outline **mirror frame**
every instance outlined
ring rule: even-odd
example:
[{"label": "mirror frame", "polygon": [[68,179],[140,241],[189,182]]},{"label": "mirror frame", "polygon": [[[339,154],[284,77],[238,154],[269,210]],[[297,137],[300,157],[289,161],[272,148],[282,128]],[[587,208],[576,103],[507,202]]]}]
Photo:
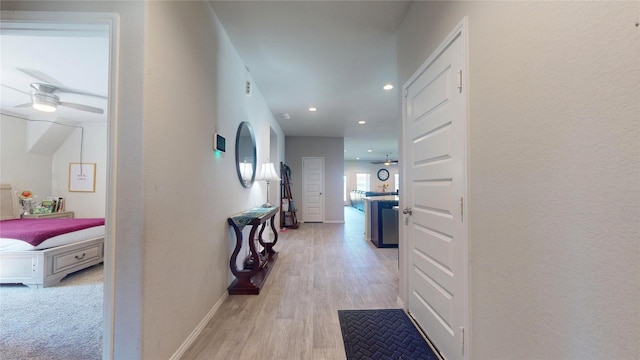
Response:
[{"label": "mirror frame", "polygon": [[[253,184],[255,179],[256,171],[257,160],[256,153],[256,143],[254,133],[250,122],[243,121],[239,124],[236,136],[235,153],[236,151],[236,167],[238,178],[241,184],[245,188],[250,188]],[[245,160],[246,156],[245,156],[249,151],[252,158],[252,162],[250,163],[252,167],[251,179],[244,179],[243,176],[240,164],[246,162]],[[250,137],[252,149],[240,148],[241,144],[241,137],[244,129],[248,130]],[[242,154],[244,159],[240,160],[241,155],[241,150],[243,150]]]}]

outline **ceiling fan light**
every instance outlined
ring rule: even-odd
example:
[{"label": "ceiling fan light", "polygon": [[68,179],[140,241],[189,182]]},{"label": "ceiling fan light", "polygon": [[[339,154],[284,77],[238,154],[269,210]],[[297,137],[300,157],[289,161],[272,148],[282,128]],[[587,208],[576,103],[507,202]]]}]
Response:
[{"label": "ceiling fan light", "polygon": [[37,110],[45,112],[54,112],[56,111],[56,107],[52,105],[44,103],[33,103],[32,107]]},{"label": "ceiling fan light", "polygon": [[56,98],[51,99],[47,95],[39,94],[32,94],[32,107],[37,110],[45,112],[55,112],[57,107]]}]

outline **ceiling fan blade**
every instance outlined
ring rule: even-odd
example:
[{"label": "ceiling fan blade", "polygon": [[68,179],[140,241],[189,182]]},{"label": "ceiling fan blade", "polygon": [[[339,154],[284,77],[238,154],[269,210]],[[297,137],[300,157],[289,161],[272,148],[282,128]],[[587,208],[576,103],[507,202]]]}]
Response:
[{"label": "ceiling fan blade", "polygon": [[76,94],[97,97],[107,99],[107,96],[92,93],[72,88],[68,88],[63,85],[57,80],[42,72],[38,70],[22,68],[18,68],[16,69],[31,77],[42,82],[47,84],[56,87],[59,92],[71,93]]},{"label": "ceiling fan blade", "polygon": [[107,96],[92,93],[74,89],[62,87],[57,87],[60,92],[77,94],[82,95],[96,97],[104,99],[107,99]]},{"label": "ceiling fan blade", "polygon": [[27,107],[32,107],[32,103],[30,103],[32,102],[23,104],[17,105],[13,106],[15,107],[22,107],[20,108]]},{"label": "ceiling fan blade", "polygon": [[59,102],[59,106],[63,106],[71,108],[78,110],[90,112],[98,114],[103,114],[104,110],[100,108],[80,104],[64,102]]},{"label": "ceiling fan blade", "polygon": [[4,87],[8,88],[13,90],[27,95],[31,95],[30,93],[13,87],[7,85],[1,84],[0,85],[2,85]]},{"label": "ceiling fan blade", "polygon": [[369,163],[374,164],[388,164],[386,163],[393,164],[398,164],[398,161],[396,160],[389,160],[385,161],[372,161]]},{"label": "ceiling fan blade", "polygon": [[16,69],[29,76],[35,79],[40,81],[54,86],[60,88],[61,85],[60,82],[53,78],[45,74],[38,70],[22,68],[16,68]]}]

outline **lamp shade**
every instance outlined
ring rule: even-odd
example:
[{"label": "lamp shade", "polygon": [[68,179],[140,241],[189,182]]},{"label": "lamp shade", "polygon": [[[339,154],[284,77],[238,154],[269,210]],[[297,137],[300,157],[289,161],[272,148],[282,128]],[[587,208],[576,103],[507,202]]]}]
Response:
[{"label": "lamp shade", "polygon": [[273,163],[264,163],[261,168],[258,177],[255,179],[260,180],[264,180],[269,181],[276,180],[280,180],[276,171]]}]

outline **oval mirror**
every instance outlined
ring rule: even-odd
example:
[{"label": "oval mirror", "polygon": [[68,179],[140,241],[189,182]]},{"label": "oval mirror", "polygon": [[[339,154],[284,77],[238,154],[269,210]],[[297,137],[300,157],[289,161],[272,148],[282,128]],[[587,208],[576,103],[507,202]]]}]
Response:
[{"label": "oval mirror", "polygon": [[240,124],[237,131],[236,142],[236,165],[238,177],[243,187],[248,188],[252,186],[255,178],[256,168],[256,145],[253,131],[251,125],[247,122],[242,121]]}]

